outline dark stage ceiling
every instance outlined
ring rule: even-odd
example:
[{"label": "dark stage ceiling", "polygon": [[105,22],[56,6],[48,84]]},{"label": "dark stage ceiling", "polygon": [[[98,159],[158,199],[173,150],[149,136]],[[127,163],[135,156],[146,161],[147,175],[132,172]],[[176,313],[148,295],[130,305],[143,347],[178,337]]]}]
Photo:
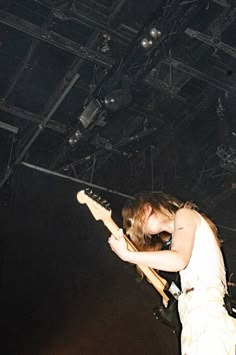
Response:
[{"label": "dark stage ceiling", "polygon": [[[32,210],[38,219],[52,208],[49,202],[41,209],[33,208],[24,213],[24,205],[34,206],[34,197],[29,201],[23,193],[19,202],[19,190],[31,185],[31,194],[37,199],[55,194],[57,190],[45,187],[54,182],[63,197],[70,183],[69,196],[74,199],[76,189],[92,186],[101,191],[112,204],[117,217],[126,196],[131,196],[140,190],[165,191],[184,199],[192,199],[215,220],[224,241],[228,275],[235,282],[236,258],[235,223],[236,205],[236,122],[235,118],[236,76],[236,3],[232,0],[212,0],[208,1],[188,0],[147,1],[121,0],[4,0],[0,6],[0,63],[1,67],[0,96],[0,204],[1,212],[7,222],[12,218],[27,233]],[[66,224],[56,230],[61,236],[67,229]],[[40,232],[46,236],[49,232],[46,228]],[[42,187],[42,194],[34,195]],[[75,207],[71,201],[70,210]],[[28,242],[23,240],[22,247]],[[170,354],[163,351],[160,355]],[[89,223],[89,217],[83,217]]]}]

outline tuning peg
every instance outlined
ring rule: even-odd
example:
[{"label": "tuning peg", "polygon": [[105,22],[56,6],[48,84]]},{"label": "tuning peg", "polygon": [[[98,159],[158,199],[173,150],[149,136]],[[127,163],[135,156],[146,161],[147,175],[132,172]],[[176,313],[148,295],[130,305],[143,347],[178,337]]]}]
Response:
[{"label": "tuning peg", "polygon": [[98,195],[96,198],[96,200],[99,204],[103,204],[102,198]]},{"label": "tuning peg", "polygon": [[86,188],[85,191],[88,196],[92,196],[93,194],[93,190],[89,189],[91,188]]},{"label": "tuning peg", "polygon": [[110,204],[107,200],[103,200],[100,202],[103,207],[107,209],[110,209]]},{"label": "tuning peg", "polygon": [[101,203],[101,198],[98,194],[94,193],[92,196],[92,197],[96,202]]},{"label": "tuning peg", "polygon": [[85,191],[86,194],[94,200],[100,204],[107,209],[110,209],[110,205],[108,201],[106,200],[102,200],[102,198],[96,193],[91,189],[90,188],[86,188]]}]

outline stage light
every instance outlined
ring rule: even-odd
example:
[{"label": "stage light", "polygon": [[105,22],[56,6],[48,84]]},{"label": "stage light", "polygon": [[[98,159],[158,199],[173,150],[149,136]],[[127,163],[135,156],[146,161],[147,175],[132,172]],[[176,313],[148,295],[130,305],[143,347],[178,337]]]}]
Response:
[{"label": "stage light", "polygon": [[90,125],[94,123],[99,114],[103,111],[102,104],[98,98],[97,98],[92,97],[90,100],[85,106],[82,112],[79,116],[78,119],[78,123],[77,127],[73,133],[68,140],[69,144],[73,146],[79,142],[84,132]]},{"label": "stage light", "polygon": [[141,44],[143,48],[148,49],[152,47],[153,43],[152,39],[150,38],[145,38],[147,37],[143,38],[141,41]]},{"label": "stage light", "polygon": [[151,37],[155,40],[156,40],[161,37],[161,33],[156,27],[152,27],[151,29],[150,27],[149,33]]},{"label": "stage light", "polygon": [[87,128],[94,120],[97,116],[102,110],[102,107],[100,101],[96,98],[92,98],[89,102],[85,107],[79,118],[79,119],[82,124],[84,128]]},{"label": "stage light", "polygon": [[75,133],[75,138],[78,139],[83,135],[81,133],[78,129]]},{"label": "stage light", "polygon": [[103,101],[106,108],[112,111],[117,111],[123,109],[129,105],[132,101],[132,96],[131,92],[128,88],[126,89],[121,89],[113,90],[110,94],[105,96]]},{"label": "stage light", "polygon": [[106,53],[106,54],[111,51],[111,36],[107,33],[103,33],[102,36],[102,42],[100,50],[102,53]]},{"label": "stage light", "polygon": [[73,136],[69,138],[69,143],[72,147],[73,146],[79,141]]},{"label": "stage light", "polygon": [[148,30],[147,28],[147,32],[142,35],[145,36],[141,39],[141,43],[140,41],[142,47],[147,50],[151,48],[155,45],[155,42],[157,42],[161,36],[161,32],[157,27],[153,26],[151,28],[150,26]]},{"label": "stage light", "polygon": [[108,97],[108,96],[104,98],[104,102],[106,106],[108,106],[114,104],[116,100],[112,97]]}]

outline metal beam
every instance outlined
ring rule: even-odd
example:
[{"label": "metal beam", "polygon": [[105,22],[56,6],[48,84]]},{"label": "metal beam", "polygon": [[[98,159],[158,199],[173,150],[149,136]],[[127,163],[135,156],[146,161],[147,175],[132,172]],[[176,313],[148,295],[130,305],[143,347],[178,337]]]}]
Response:
[{"label": "metal beam", "polygon": [[129,33],[122,33],[122,31],[119,31],[110,25],[110,18],[106,13],[107,7],[104,8],[105,12],[103,13],[96,11],[95,6],[101,6],[101,4],[95,4],[93,9],[89,4],[83,10],[84,3],[79,4],[78,1],[76,5],[72,1],[70,6],[61,7],[45,3],[39,0],[33,0],[35,1],[43,6],[45,6],[50,9],[55,17],[63,21],[73,21],[79,23],[88,28],[94,30],[98,32],[107,32],[119,43],[126,46],[130,44],[134,36],[132,31],[129,31]]},{"label": "metal beam", "polygon": [[[30,121],[36,124],[41,124],[43,121],[43,117],[34,113],[27,111],[15,106],[7,104],[3,101],[0,100],[0,110],[16,116],[23,119]],[[65,134],[67,133],[67,129],[65,125],[63,125],[58,122],[51,120],[47,123],[46,129],[47,128],[59,133]]]},{"label": "metal beam", "polygon": [[107,68],[111,68],[115,62],[113,59],[100,53],[93,50],[85,47],[56,33],[52,31],[48,31],[32,23],[15,16],[9,13],[4,11],[0,11],[0,22],[19,31],[20,31],[40,40],[65,51]]},{"label": "metal beam", "polygon": [[230,4],[228,3],[226,2],[228,1],[222,0],[212,0],[212,2],[216,3],[223,7],[228,8],[230,8]]},{"label": "metal beam", "polygon": [[125,34],[116,30],[109,25],[109,19],[108,17],[106,22],[104,22],[100,21],[94,18],[95,17],[88,16],[77,9],[68,9],[64,10],[52,9],[52,11],[55,17],[59,17],[60,19],[73,21],[81,24],[92,30],[95,30],[99,32],[108,32],[116,41],[122,45],[127,47],[131,42],[134,38],[134,36],[133,32],[129,30]]},{"label": "metal beam", "polygon": [[[24,71],[26,69],[29,62],[33,56],[37,47],[37,45],[41,42],[37,39],[33,38],[31,43],[27,51],[23,60],[18,65],[14,74],[10,80],[7,88],[2,96],[2,99],[7,100],[7,99],[10,95]],[[47,20],[44,25],[43,23],[43,28],[47,30],[53,18],[54,17],[50,15],[47,19]]]},{"label": "metal beam", "polygon": [[2,96],[2,100],[3,99],[7,100],[18,81],[21,76],[26,68],[35,50],[38,41],[35,41],[33,40],[22,62],[19,63],[14,74],[10,80],[8,86]]},{"label": "metal beam", "polygon": [[208,83],[208,84],[217,88],[221,90],[229,92],[233,95],[236,95],[236,87],[228,84],[204,73],[180,61],[169,57],[165,59],[165,63],[171,65],[176,69],[181,71],[191,76],[199,79],[203,81]]},{"label": "metal beam", "polygon": [[0,182],[0,188],[4,186],[5,182],[6,183],[13,172],[14,168],[20,163],[26,154],[37,139],[41,133],[47,125],[50,119],[56,111],[64,99],[68,94],[72,88],[75,84],[79,77],[79,74],[76,74],[71,80],[67,87],[65,89],[63,93],[58,99],[50,110],[47,115],[44,119],[38,126],[34,133],[30,136],[28,142],[22,147],[21,148],[20,152],[11,166],[8,166],[6,171]]},{"label": "metal beam", "polygon": [[121,11],[122,7],[126,6],[127,0],[119,0],[112,6],[111,10],[112,10],[108,17],[108,19],[109,23],[113,21],[112,20],[116,17],[117,13]]},{"label": "metal beam", "polygon": [[[50,97],[44,109],[44,113],[46,114],[57,99],[64,90],[67,85],[68,85],[68,78],[74,77],[73,76],[77,73],[78,73],[84,63],[84,59],[77,57],[76,57],[73,62],[69,68],[66,72],[56,88]],[[91,48],[96,42],[98,34],[94,33],[90,36],[90,37],[86,43],[87,48]],[[78,80],[76,84],[77,87],[81,87],[80,80]],[[86,92],[88,95],[89,91],[88,88],[87,88]],[[83,89],[84,91],[84,86]]]},{"label": "metal beam", "polygon": [[212,22],[208,28],[207,31],[211,33],[212,31],[216,31],[222,34],[224,32],[225,32],[228,27],[235,21],[236,17],[236,9],[235,4],[233,7],[233,3],[232,1],[232,6],[228,7],[226,7],[218,17],[214,20]]},{"label": "metal beam", "polygon": [[[225,32],[230,25],[235,21],[236,17],[236,8],[231,8],[231,5],[227,5],[223,11],[210,23],[206,29],[206,32],[211,32],[212,28],[217,29],[217,32],[221,33]],[[155,87],[159,87],[159,89],[164,91],[172,96],[174,93],[174,97],[178,98],[177,93],[178,94],[182,88],[192,78],[185,74],[182,79],[175,83],[175,87],[171,87],[169,84],[169,80],[164,81],[156,80],[155,79],[153,84],[150,75],[145,78],[149,84]],[[198,53],[194,53],[192,57],[192,66],[199,57]],[[198,51],[203,55],[205,50],[203,47],[200,47]],[[190,35],[191,29],[187,28],[185,31],[186,34]],[[160,70],[160,66],[156,66],[157,72]],[[230,47],[225,50],[230,50]],[[170,74],[171,72],[171,65],[170,67]],[[181,96],[179,98],[181,101]],[[223,2],[222,5],[223,7]]]},{"label": "metal beam", "polygon": [[[182,3],[181,1],[172,0],[163,5],[164,14],[157,23],[158,29],[161,33],[160,37],[149,50],[149,52],[144,52],[142,46],[139,51],[137,51],[139,44],[137,41],[137,46],[134,49],[128,56],[128,64],[132,68],[136,66],[138,71],[135,74],[136,78],[141,79],[155,67],[159,64],[161,60],[165,57],[168,50],[174,46],[194,18],[202,11],[206,4],[206,0],[202,1],[187,1]],[[149,26],[155,25],[157,18],[155,18],[151,21],[149,21]],[[141,33],[138,40],[141,41]]]},{"label": "metal beam", "polygon": [[12,133],[17,134],[19,130],[19,128],[6,123],[2,121],[0,121],[0,128],[8,131]]},{"label": "metal beam", "polygon": [[185,32],[189,37],[198,39],[200,41],[216,49],[220,49],[226,53],[234,58],[236,58],[236,49],[228,45],[216,38],[209,36],[198,31],[194,30],[190,28],[187,28]]}]

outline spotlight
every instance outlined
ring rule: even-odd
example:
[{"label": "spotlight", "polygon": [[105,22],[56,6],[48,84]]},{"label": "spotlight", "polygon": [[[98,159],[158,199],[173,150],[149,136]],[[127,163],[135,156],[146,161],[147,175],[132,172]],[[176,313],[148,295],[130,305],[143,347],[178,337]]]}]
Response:
[{"label": "spotlight", "polygon": [[77,144],[80,140],[87,128],[95,121],[97,116],[102,112],[102,105],[100,101],[96,98],[92,98],[86,105],[78,118],[78,125],[76,129],[70,137],[68,141],[71,146],[73,146]]},{"label": "spotlight", "polygon": [[107,33],[103,33],[102,36],[102,41],[100,51],[103,53],[107,53],[111,51],[111,36]]},{"label": "spotlight", "polygon": [[76,130],[75,134],[75,138],[77,139],[81,139],[80,138],[82,135],[82,133],[78,130]]},{"label": "spotlight", "polygon": [[161,33],[157,28],[153,27],[151,29],[150,27],[149,33],[151,37],[155,40],[156,40],[161,37]]},{"label": "spotlight", "polygon": [[152,47],[153,43],[152,39],[150,38],[143,38],[141,42],[142,47],[146,49],[148,49]]},{"label": "spotlight", "polygon": [[79,141],[73,136],[69,138],[69,143],[72,147],[73,146]]},{"label": "spotlight", "polygon": [[104,102],[106,106],[108,106],[114,104],[116,100],[114,99],[116,98],[107,96],[104,98]]},{"label": "spotlight", "polygon": [[79,120],[82,124],[84,128],[87,128],[90,124],[94,122],[94,121],[97,116],[102,110],[101,104],[99,100],[93,97],[85,107],[79,118]]},{"label": "spotlight", "polygon": [[117,111],[122,109],[128,106],[132,101],[132,96],[131,91],[127,89],[128,90],[120,89],[116,89],[118,90],[113,90],[110,94],[105,96],[104,99],[104,104],[106,108],[112,111]]}]

